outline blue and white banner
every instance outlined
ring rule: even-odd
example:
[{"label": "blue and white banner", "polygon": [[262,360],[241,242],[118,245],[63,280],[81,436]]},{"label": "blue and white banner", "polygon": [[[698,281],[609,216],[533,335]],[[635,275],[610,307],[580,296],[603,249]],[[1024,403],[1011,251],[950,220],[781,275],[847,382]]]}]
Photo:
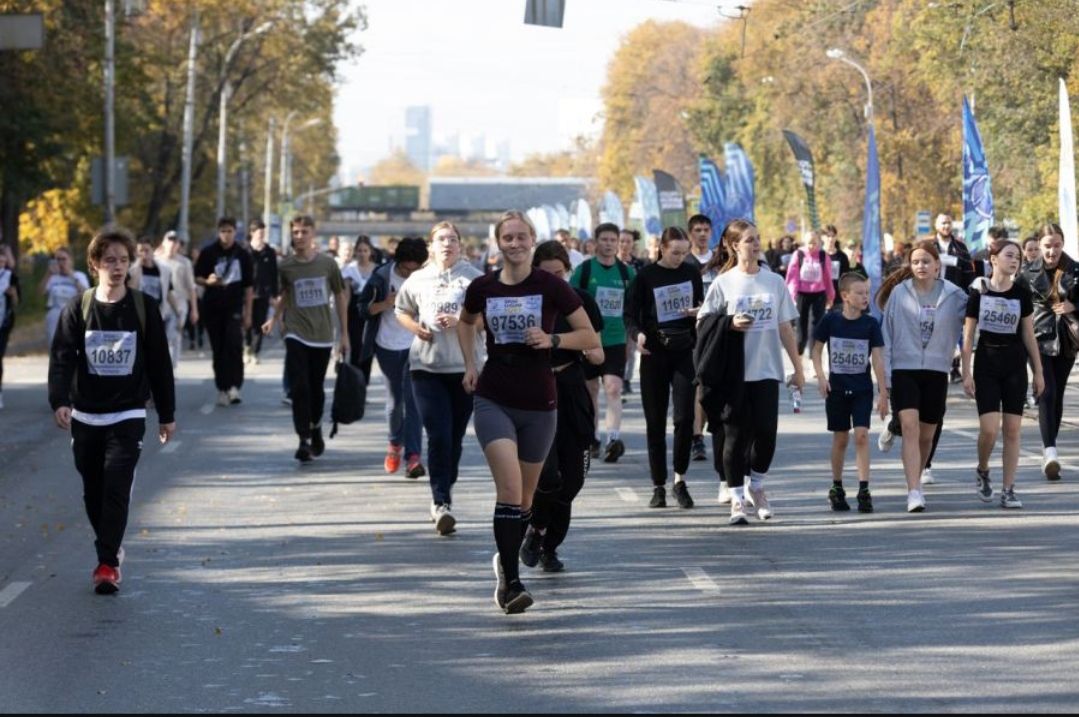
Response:
[{"label": "blue and white banner", "polygon": [[727,220],[742,219],[755,223],[755,179],[753,166],[743,148],[736,143],[726,143],[724,149],[727,179],[726,196],[726,208]]},{"label": "blue and white banner", "polygon": [[625,219],[625,213],[622,203],[617,194],[609,190],[605,192],[599,214],[600,223],[608,222],[613,223],[622,228],[626,228]]},{"label": "blue and white banner", "polygon": [[588,203],[585,199],[579,199],[574,201],[571,206],[570,219],[570,226],[571,230],[578,239],[583,240],[590,237],[593,229],[593,222],[591,209]]},{"label": "blue and white banner", "polygon": [[1077,215],[1076,192],[1076,179],[1074,161],[1073,132],[1068,92],[1064,79],[1059,80],[1059,113],[1060,151],[1058,185],[1058,206],[1060,227],[1063,231],[1065,243],[1064,248],[1066,253],[1073,258],[1079,258],[1079,219]]},{"label": "blue and white banner", "polygon": [[881,285],[882,264],[881,255],[880,170],[874,128],[870,124],[868,134],[868,143],[865,198],[862,236],[863,264],[870,281],[871,300],[870,309],[873,316],[879,319],[881,314],[876,302],[876,297]]},{"label": "blue and white banner", "polygon": [[709,247],[713,248],[718,245],[726,224],[726,178],[715,162],[703,155],[699,155],[699,166],[701,193],[700,212],[710,218],[712,222],[712,234]]},{"label": "blue and white banner", "polygon": [[990,178],[983,143],[967,98],[964,95],[962,104],[963,120],[963,173],[964,239],[971,254],[986,247],[988,229],[993,225],[993,201]]},{"label": "blue and white banner", "polygon": [[659,237],[663,229],[657,190],[653,180],[640,176],[634,176],[637,193],[637,199],[641,205],[644,215],[645,233]]}]

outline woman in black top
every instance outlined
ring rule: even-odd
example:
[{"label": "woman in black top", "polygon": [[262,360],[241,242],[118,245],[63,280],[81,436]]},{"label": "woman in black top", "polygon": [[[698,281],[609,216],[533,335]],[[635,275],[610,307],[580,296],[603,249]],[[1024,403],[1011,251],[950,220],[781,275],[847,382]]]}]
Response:
[{"label": "woman in black top", "polygon": [[[992,274],[980,291],[972,293],[968,300],[962,348],[962,368],[964,387],[968,396],[976,398],[980,425],[978,442],[977,489],[979,497],[989,503],[995,495],[990,481],[988,463],[1003,419],[1003,487],[1001,502],[1002,508],[1019,508],[1023,506],[1014,493],[1014,485],[1019,456],[1021,424],[1027,389],[1026,365],[1029,360],[1034,373],[1034,395],[1040,395],[1044,388],[1042,369],[1032,318],[1033,308],[1030,290],[1013,282],[1021,266],[1022,251],[1017,243],[1009,241],[988,250]],[[973,371],[971,365],[976,330],[978,335]]]},{"label": "woman in black top", "polygon": [[673,416],[674,430],[673,465],[675,476],[674,494],[681,508],[690,508],[694,505],[683,478],[689,467],[694,420],[694,369],[692,353],[696,340],[696,314],[704,298],[701,274],[697,267],[682,264],[691,249],[687,235],[678,227],[668,227],[660,238],[660,260],[643,268],[627,291],[624,317],[628,340],[636,343],[641,356],[640,377],[642,405],[645,415],[650,471],[654,489],[650,508],[666,507],[666,482],[667,478],[666,443],[668,406],[673,394]]},{"label": "woman in black top", "polygon": [[1073,320],[1079,318],[1076,307],[1079,297],[1079,264],[1063,252],[1063,232],[1058,224],[1048,223],[1039,229],[1041,257],[1023,267],[1019,282],[1031,290],[1034,303],[1033,323],[1041,357],[1045,383],[1045,389],[1038,400],[1040,429],[1043,446],[1043,471],[1049,480],[1060,480],[1060,465],[1056,444],[1062,418],[1064,394],[1068,379],[1076,359],[1076,349],[1067,338],[1068,328],[1064,324],[1066,316]]},{"label": "woman in black top", "polygon": [[[541,566],[544,572],[560,572],[565,568],[556,551],[567,535],[570,523],[572,502],[583,486],[586,473],[585,459],[592,440],[595,412],[583,369],[583,359],[594,365],[602,365],[604,360],[603,348],[584,352],[559,349],[551,351],[551,365],[555,375],[558,398],[556,436],[541,472],[533,503],[532,518],[520,550],[521,562],[530,567]],[[534,251],[532,266],[568,281],[572,270],[568,252],[556,240],[540,243]],[[588,291],[575,288],[594,330],[602,331],[603,319],[596,301]],[[563,315],[555,319],[555,333],[566,333],[572,329]]]},{"label": "woman in black top", "polygon": [[15,319],[15,311],[20,299],[20,287],[18,277],[14,271],[15,263],[11,250],[7,245],[0,245],[0,409],[4,408],[2,391],[3,371],[3,360]]}]

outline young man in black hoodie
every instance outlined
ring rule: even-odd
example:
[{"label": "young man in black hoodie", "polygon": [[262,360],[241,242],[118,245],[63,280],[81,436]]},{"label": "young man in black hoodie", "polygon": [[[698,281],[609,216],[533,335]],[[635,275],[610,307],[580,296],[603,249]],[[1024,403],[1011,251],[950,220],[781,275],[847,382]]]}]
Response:
[{"label": "young man in black hoodie", "polygon": [[126,230],[107,226],[93,238],[88,250],[89,266],[98,277],[97,286],[74,297],[62,310],[51,349],[49,371],[49,398],[57,426],[71,432],[75,466],[83,478],[85,508],[94,531],[98,564],[91,577],[97,594],[113,594],[120,588],[123,551],[121,546],[126,528],[132,487],[145,431],[147,402],[152,396],[159,418],[158,440],[167,444],[176,430],[174,378],[165,329],[156,300],[127,286],[128,270],[135,257],[135,241]]}]

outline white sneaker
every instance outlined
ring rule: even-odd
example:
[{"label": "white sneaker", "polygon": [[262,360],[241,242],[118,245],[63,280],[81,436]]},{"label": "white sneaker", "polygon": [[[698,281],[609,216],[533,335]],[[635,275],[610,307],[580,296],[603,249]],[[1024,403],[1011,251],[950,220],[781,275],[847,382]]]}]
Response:
[{"label": "white sneaker", "polygon": [[907,508],[907,512],[912,513],[919,513],[924,511],[926,507],[926,502],[923,494],[918,490],[913,490],[908,493]]},{"label": "white sneaker", "polygon": [[238,387],[230,387],[227,393],[227,397],[230,404],[240,404],[242,401],[240,390]]},{"label": "white sneaker", "polygon": [[721,481],[719,485],[718,502],[721,505],[729,505],[731,502],[731,493],[727,481]]},{"label": "white sneaker", "polygon": [[217,405],[223,407],[229,405],[229,396],[227,392],[223,391],[219,391],[217,399]]},{"label": "white sneaker", "polygon": [[732,495],[729,522],[730,525],[748,525],[748,520],[743,501]]},{"label": "white sneaker", "polygon": [[1047,479],[1052,481],[1059,480],[1060,474],[1060,466],[1057,449],[1054,447],[1045,447],[1043,453],[1043,458],[1042,469]]},{"label": "white sneaker", "polygon": [[435,529],[441,535],[447,535],[455,531],[456,520],[452,513],[452,509],[450,505],[443,504],[433,508],[433,515],[435,523]]},{"label": "white sneaker", "polygon": [[927,467],[923,471],[920,478],[921,485],[932,485],[936,482],[932,472],[931,468]]},{"label": "white sneaker", "polygon": [[763,521],[770,520],[773,516],[773,512],[771,511],[768,499],[763,487],[754,489],[751,484],[747,484],[746,489],[746,496],[747,500],[756,510],[757,517]]},{"label": "white sneaker", "polygon": [[895,435],[890,432],[887,423],[879,435],[878,440],[878,447],[881,452],[889,452],[891,449],[895,439]]}]

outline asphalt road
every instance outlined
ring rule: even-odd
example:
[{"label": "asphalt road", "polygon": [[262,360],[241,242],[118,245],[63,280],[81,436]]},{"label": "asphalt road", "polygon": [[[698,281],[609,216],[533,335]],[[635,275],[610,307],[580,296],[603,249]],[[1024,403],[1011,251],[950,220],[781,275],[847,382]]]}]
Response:
[{"label": "asphalt road", "polygon": [[[249,375],[243,406],[216,409],[208,359],[186,357],[180,368],[177,442],[165,448],[147,442],[136,482],[122,589],[117,597],[96,597],[88,584],[95,557],[66,434],[52,426],[44,390],[44,357],[8,358],[0,434],[0,705],[4,712],[736,711],[1074,711],[1079,705],[1079,434],[1069,424],[1061,436],[1066,480],[1050,485],[1037,472],[1037,422],[1026,420],[1019,490],[1025,509],[1006,513],[974,496],[975,409],[954,390],[925,515],[908,515],[897,453],[873,454],[875,515],[834,514],[826,507],[830,476],[822,401],[809,391],[801,415],[782,407],[780,448],[769,483],[777,518],[734,530],[715,501],[716,479],[710,462],[692,464],[688,480],[698,508],[650,510],[642,415],[635,395],[626,408],[626,456],[616,465],[596,464],[578,501],[569,538],[561,553],[569,570],[553,576],[522,569],[537,604],[522,616],[503,616],[492,603],[493,486],[471,432],[454,501],[460,531],[450,539],[436,536],[428,519],[428,486],[381,472],[385,441],[381,382],[373,383],[367,418],[338,435],[314,466],[297,468],[288,408],[280,403],[281,353],[275,348]],[[1078,392],[1070,394],[1068,414],[1079,418]]]}]

